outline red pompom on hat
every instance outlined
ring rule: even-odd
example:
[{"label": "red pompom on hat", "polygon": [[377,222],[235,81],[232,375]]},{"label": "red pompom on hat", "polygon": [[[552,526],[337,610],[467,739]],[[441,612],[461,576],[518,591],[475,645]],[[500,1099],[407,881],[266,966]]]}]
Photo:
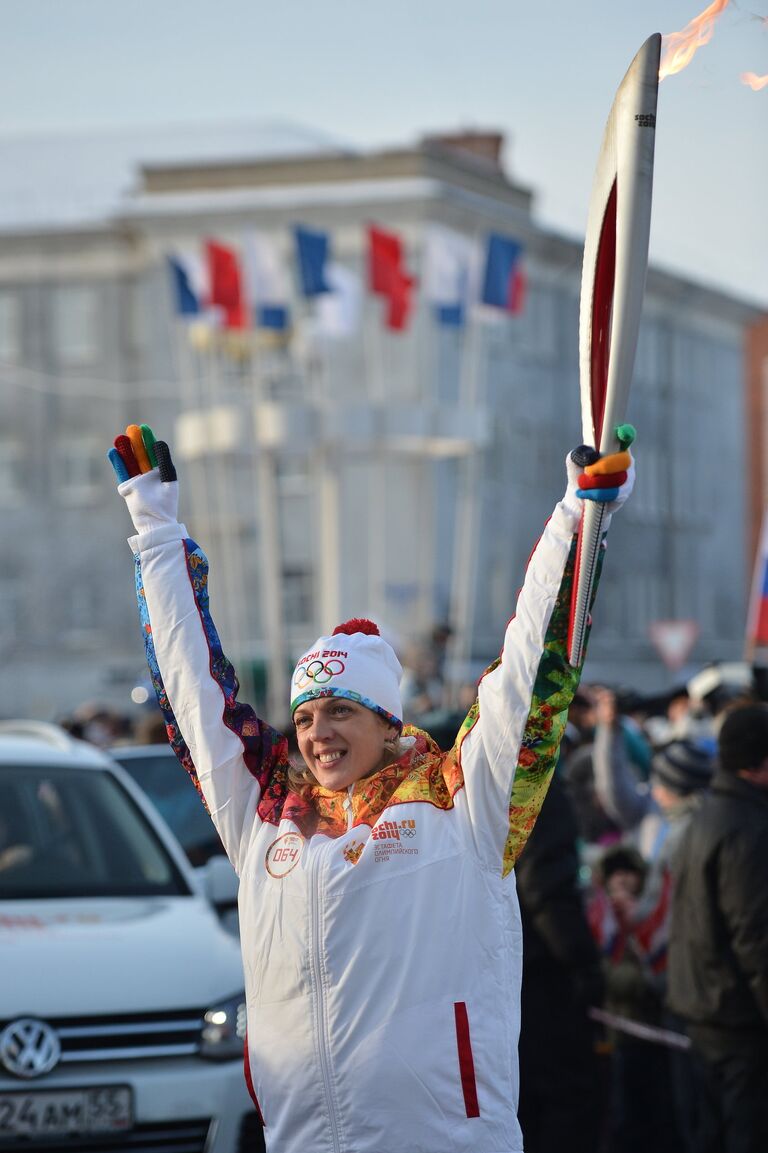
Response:
[{"label": "red pompom on hat", "polygon": [[332,635],[344,634],[345,635],[353,635],[357,633],[375,636],[380,636],[380,631],[377,625],[372,621],[366,618],[352,618],[337,626],[333,631]]}]

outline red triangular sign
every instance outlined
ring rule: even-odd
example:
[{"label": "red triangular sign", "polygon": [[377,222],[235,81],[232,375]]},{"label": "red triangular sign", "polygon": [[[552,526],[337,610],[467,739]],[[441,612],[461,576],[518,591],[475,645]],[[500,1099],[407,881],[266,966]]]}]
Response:
[{"label": "red triangular sign", "polygon": [[669,620],[652,622],[649,627],[650,638],[663,662],[669,670],[677,670],[685,664],[699,636],[699,624],[694,620]]}]

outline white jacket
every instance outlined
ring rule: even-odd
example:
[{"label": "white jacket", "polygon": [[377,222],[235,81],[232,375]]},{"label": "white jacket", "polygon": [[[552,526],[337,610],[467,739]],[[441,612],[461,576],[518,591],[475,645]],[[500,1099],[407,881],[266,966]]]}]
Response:
[{"label": "white jacket", "polygon": [[[317,787],[302,797],[288,791],[286,740],[236,700],[236,682],[208,613],[207,561],[181,524],[159,520],[131,539],[149,661],[177,752],[198,784],[241,883],[239,905],[248,1017],[248,1063],[270,1153],[519,1153],[523,1142],[517,1119],[521,926],[512,868],[544,799],[579,670],[570,669],[565,654],[571,574],[580,503],[569,491],[550,519],[532,557],[514,618],[507,627],[501,658],[487,671],[452,752],[441,754],[425,734],[405,729],[410,747],[400,761],[338,795]],[[119,491],[129,497],[160,483],[155,472],[124,482]]]}]

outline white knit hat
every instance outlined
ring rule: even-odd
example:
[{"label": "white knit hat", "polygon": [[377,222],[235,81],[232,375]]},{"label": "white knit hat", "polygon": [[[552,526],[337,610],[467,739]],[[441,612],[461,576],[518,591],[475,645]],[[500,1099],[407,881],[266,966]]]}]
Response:
[{"label": "white knit hat", "polygon": [[327,696],[347,698],[372,710],[391,723],[402,725],[402,706],[399,686],[403,669],[392,647],[382,638],[376,625],[368,620],[355,618],[338,626],[330,636],[320,637],[298,661],[293,673],[291,684],[291,714],[305,701]]}]

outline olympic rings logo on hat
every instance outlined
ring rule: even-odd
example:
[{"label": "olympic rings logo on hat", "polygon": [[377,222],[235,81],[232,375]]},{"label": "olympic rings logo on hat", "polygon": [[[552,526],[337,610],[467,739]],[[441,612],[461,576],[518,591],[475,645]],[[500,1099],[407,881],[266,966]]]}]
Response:
[{"label": "olympic rings logo on hat", "polygon": [[320,686],[327,684],[332,678],[341,674],[345,669],[345,663],[337,659],[331,659],[326,661],[314,660],[304,667],[299,667],[296,671],[294,677],[294,684],[300,691],[312,684]]}]

